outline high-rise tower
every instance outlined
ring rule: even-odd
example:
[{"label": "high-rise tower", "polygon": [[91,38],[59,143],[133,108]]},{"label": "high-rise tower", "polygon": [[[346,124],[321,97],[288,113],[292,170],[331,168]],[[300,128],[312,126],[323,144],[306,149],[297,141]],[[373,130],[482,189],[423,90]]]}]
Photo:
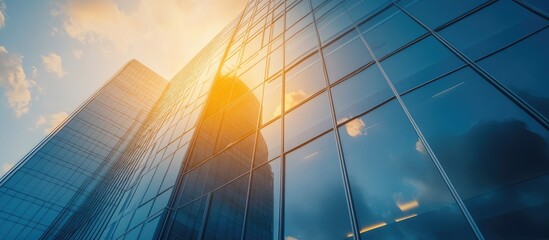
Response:
[{"label": "high-rise tower", "polygon": [[[250,0],[240,15],[171,80],[152,109],[144,112],[123,142],[95,171],[86,186],[55,207],[42,203],[31,210],[1,211],[0,219],[14,222],[12,227],[0,226],[0,233],[12,234],[22,215],[48,208],[59,209],[46,223],[26,217],[25,229],[41,228],[33,235],[8,235],[24,239],[284,239],[541,239],[549,236],[549,86],[547,79],[549,64],[549,9],[543,1],[519,0],[480,1],[388,0]],[[24,170],[31,161],[24,160],[1,184],[0,193],[0,204],[15,209],[30,209],[5,200],[27,185],[20,185],[16,174],[45,174],[47,169],[32,172]],[[72,124],[72,118],[50,138],[55,138]],[[72,155],[59,167],[75,166]],[[65,168],[52,172],[58,175],[75,170]],[[70,186],[71,181],[63,179],[54,185]],[[34,164],[47,164],[54,160],[44,159]],[[36,198],[30,190],[25,197]]]}]

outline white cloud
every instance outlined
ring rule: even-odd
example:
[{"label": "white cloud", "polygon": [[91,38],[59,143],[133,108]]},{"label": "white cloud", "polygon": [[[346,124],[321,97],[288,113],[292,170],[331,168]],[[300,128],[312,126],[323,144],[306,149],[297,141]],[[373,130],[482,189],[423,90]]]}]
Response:
[{"label": "white cloud", "polygon": [[10,107],[14,110],[18,118],[29,111],[29,104],[32,99],[30,89],[32,85],[30,81],[27,78],[22,65],[22,57],[17,55],[9,54],[6,48],[0,45],[0,87],[4,88],[4,95],[6,98]]},{"label": "white cloud", "polygon": [[47,119],[43,116],[38,116],[40,117],[36,120],[35,127],[36,128],[43,126],[47,121]]},{"label": "white cloud", "polygon": [[4,2],[0,2],[0,29],[4,27],[5,25],[5,17],[4,13],[6,8],[6,6]]},{"label": "white cloud", "polygon": [[[349,136],[354,137],[363,136],[361,135],[366,135],[367,133],[365,128],[366,126],[363,120],[359,118],[355,118],[344,125]],[[342,121],[346,121],[348,119],[346,119]]]},{"label": "white cloud", "polygon": [[69,115],[65,112],[59,112],[44,116],[39,116],[35,123],[34,129],[38,128],[45,127],[43,132],[46,134],[50,133],[65,120],[68,116]]},{"label": "white cloud", "polygon": [[[309,95],[302,90],[298,90],[298,91],[291,92],[285,95],[284,103],[285,109],[289,109],[300,103],[308,97]],[[275,109],[273,113],[274,118],[282,113],[282,106],[278,105]]]},{"label": "white cloud", "polygon": [[243,9],[247,0],[143,0],[135,1],[131,7],[117,5],[117,1],[103,0],[65,0],[64,4],[61,4],[64,30],[71,37],[96,48],[108,56],[118,56],[124,59],[134,58],[142,61],[146,65],[156,70],[162,75],[168,78],[177,71],[189,60]]},{"label": "white cloud", "polygon": [[73,57],[76,59],[81,59],[83,55],[83,50],[78,49],[74,49],[72,52]]},{"label": "white cloud", "polygon": [[62,63],[62,58],[58,55],[54,53],[51,53],[45,56],[42,56],[42,61],[47,71],[48,72],[53,73],[59,77],[63,77],[66,73],[63,68]]},{"label": "white cloud", "polygon": [[2,164],[2,166],[0,172],[0,176],[1,176],[8,172],[14,165],[13,163],[6,163]]},{"label": "white cloud", "polygon": [[419,138],[416,142],[415,147],[416,150],[421,153],[426,154],[427,152],[425,147]]}]

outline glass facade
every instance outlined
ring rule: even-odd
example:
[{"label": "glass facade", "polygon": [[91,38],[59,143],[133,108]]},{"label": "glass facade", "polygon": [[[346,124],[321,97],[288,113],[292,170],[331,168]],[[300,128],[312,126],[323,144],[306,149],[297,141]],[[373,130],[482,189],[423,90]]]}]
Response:
[{"label": "glass facade", "polygon": [[[150,111],[144,111],[130,138],[114,150],[105,152],[109,157],[74,195],[59,194],[70,199],[58,204],[16,200],[8,201],[20,194],[13,186],[28,190],[26,198],[42,196],[26,187],[31,177],[51,170],[30,170],[32,160],[25,161],[2,182],[0,200],[8,210],[0,210],[0,219],[12,225],[0,225],[0,232],[18,239],[308,239],[543,239],[549,235],[549,87],[547,80],[549,65],[549,16],[547,4],[542,1],[514,0],[473,0],[453,1],[415,0],[250,0],[241,14],[230,24],[163,88],[163,92]],[[57,174],[75,170],[69,167],[92,161],[79,154],[67,155],[67,163],[52,162],[69,170],[52,170]],[[44,209],[56,209],[48,222],[25,215]],[[39,179],[58,188],[68,189],[74,181]],[[75,120],[71,119],[51,139],[61,134]],[[86,135],[101,136],[107,132],[90,133]],[[52,150],[42,146],[45,156]]]}]

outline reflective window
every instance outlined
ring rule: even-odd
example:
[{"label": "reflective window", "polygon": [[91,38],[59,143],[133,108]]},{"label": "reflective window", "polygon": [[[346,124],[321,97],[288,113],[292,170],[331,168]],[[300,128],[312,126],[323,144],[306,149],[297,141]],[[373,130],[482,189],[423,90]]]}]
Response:
[{"label": "reflective window", "polygon": [[534,31],[547,24],[546,20],[541,18],[519,5],[511,1],[498,1],[470,16],[459,21],[440,31],[440,34],[452,44],[471,58],[476,59],[492,52]]},{"label": "reflective window", "polygon": [[280,155],[281,151],[281,120],[279,119],[261,129],[257,137],[255,154],[254,161],[254,166],[257,166],[266,162]]},{"label": "reflective window", "polygon": [[252,177],[249,204],[248,202],[248,207],[246,223],[246,239],[278,239],[280,200],[280,183],[281,174],[280,159],[276,159],[268,164],[258,168],[253,172]]},{"label": "reflective window", "polygon": [[549,234],[549,218],[543,217],[549,215],[549,144],[549,132],[470,69],[466,68],[408,94],[403,98],[434,152],[487,239],[519,239],[526,236],[536,239]]},{"label": "reflective window", "polygon": [[344,4],[347,10],[349,15],[354,22],[358,22],[370,15],[374,13],[384,6],[391,2],[388,0],[371,0],[367,1],[363,0],[356,0],[354,1],[346,1]]},{"label": "reflective window", "polygon": [[355,30],[353,30],[344,36],[328,46],[324,48],[325,60],[330,83],[332,83],[370,62],[373,60],[368,50]]},{"label": "reflective window", "polygon": [[273,33],[272,37],[274,38],[283,33],[284,29],[284,22],[285,18],[284,17],[280,17],[274,21],[273,28]]},{"label": "reflective window", "polygon": [[279,47],[279,48],[271,52],[270,56],[269,57],[269,64],[268,75],[269,77],[273,75],[281,70],[283,66],[283,47]]},{"label": "reflective window", "polygon": [[444,1],[436,0],[399,0],[399,5],[404,7],[409,12],[430,28],[434,29],[451,20],[482,4],[485,0],[448,0]]},{"label": "reflective window", "polygon": [[210,161],[211,163],[207,178],[205,182],[203,193],[206,193],[228,182],[250,170],[255,136],[252,134],[239,142],[231,146],[226,150],[214,157]]},{"label": "reflective window", "polygon": [[242,84],[242,83],[246,86],[249,91],[249,89],[253,89],[256,87],[261,83],[263,83],[265,79],[266,62],[265,58],[257,63],[252,67],[245,72],[240,75],[235,83],[236,84]]},{"label": "reflective window", "polygon": [[335,36],[342,31],[347,29],[352,26],[353,22],[342,7],[339,7],[334,10],[330,11],[326,16],[317,21],[317,26],[319,33],[320,38],[323,43],[327,40]]},{"label": "reflective window", "polygon": [[144,225],[143,229],[140,234],[139,239],[153,239],[154,235],[161,217],[159,216],[155,218],[151,220],[150,220]]},{"label": "reflective window", "polygon": [[201,198],[178,209],[172,226],[170,230],[170,234],[169,239],[185,240],[198,239],[202,225],[203,217],[207,202],[207,196]]},{"label": "reflective window", "polygon": [[[262,88],[255,89],[257,90],[249,92],[240,98],[232,105],[227,108],[223,117],[222,125],[217,142],[216,151],[217,152],[232,143],[240,139],[257,128],[261,103]],[[233,86],[233,93],[235,90]]]},{"label": "reflective window", "polygon": [[262,110],[262,116],[261,123],[263,124],[269,121],[278,116],[282,113],[282,80],[281,76],[269,81],[269,82],[265,83],[264,96]]},{"label": "reflective window", "polygon": [[300,57],[314,49],[316,49],[318,45],[317,42],[316,32],[313,25],[310,25],[304,29],[300,32],[293,36],[293,37],[286,41],[285,50],[285,63],[287,66],[292,64],[296,60]]},{"label": "reflective window", "polygon": [[540,11],[546,15],[547,17],[549,14],[549,3],[548,1],[532,0],[522,0],[522,2],[524,2],[535,8],[536,10]]},{"label": "reflective window", "polygon": [[366,22],[358,27],[377,58],[381,58],[389,53],[393,52],[400,47],[426,33],[426,30],[419,25],[404,13],[395,7],[391,7]]},{"label": "reflective window", "polygon": [[208,176],[208,172],[212,161],[208,161],[203,164],[187,173],[184,176],[184,183],[179,193],[178,200],[178,206],[181,206],[201,196],[202,196],[204,185]]},{"label": "reflective window", "polygon": [[547,71],[549,68],[549,48],[545,47],[549,38],[549,30],[546,29],[514,45],[479,62],[479,65],[492,76],[509,88],[517,94],[549,119],[549,81],[547,81]]},{"label": "reflective window", "polygon": [[326,84],[322,63],[318,53],[317,53],[298,64],[291,69],[287,71],[286,76],[284,103],[285,101],[284,108],[287,110],[300,103],[312,95],[325,88]]},{"label": "reflective window", "polygon": [[302,0],[302,1],[295,5],[290,9],[287,11],[286,16],[286,24],[287,28],[291,27],[292,26],[299,20],[309,13],[311,11],[310,9],[309,0]]},{"label": "reflective window", "polygon": [[292,36],[313,22],[313,18],[312,14],[309,14],[302,19],[300,20],[292,26],[287,30],[286,29],[285,35],[287,38]]},{"label": "reflective window", "polygon": [[363,239],[471,239],[475,238],[450,192],[407,118],[398,103],[394,100],[361,117],[353,119],[339,129],[347,170],[361,234]]},{"label": "reflective window", "polygon": [[200,131],[197,135],[196,140],[189,163],[191,167],[197,165],[213,154],[215,144],[219,129],[221,125],[222,116],[222,112],[218,112],[218,113],[210,118],[205,120],[200,127]]},{"label": "reflective window", "polygon": [[387,83],[376,65],[373,65],[332,88],[333,101],[337,119],[338,122],[345,121],[352,118],[394,96]]},{"label": "reflective window", "polygon": [[340,166],[333,133],[329,133],[316,140],[307,144],[286,156],[285,170],[284,239],[345,239],[351,231]]},{"label": "reflective window", "polygon": [[455,69],[464,63],[433,37],[429,37],[401,51],[382,62],[381,64],[398,91],[403,92],[445,73]]},{"label": "reflective window", "polygon": [[205,227],[203,239],[214,239],[239,240],[241,239],[245,208],[249,176],[245,175],[221,188],[213,193],[212,194]]},{"label": "reflective window", "polygon": [[329,103],[327,94],[325,92],[287,114],[284,119],[285,120],[284,135],[284,149],[288,150],[309,139],[327,130],[332,127]]}]

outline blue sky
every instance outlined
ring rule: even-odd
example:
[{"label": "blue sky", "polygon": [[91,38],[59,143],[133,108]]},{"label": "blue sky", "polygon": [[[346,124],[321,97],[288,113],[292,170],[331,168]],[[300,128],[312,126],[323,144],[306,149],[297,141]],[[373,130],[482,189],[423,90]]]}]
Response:
[{"label": "blue sky", "polygon": [[13,0],[0,0],[0,177],[17,162],[124,64],[134,58],[145,64],[168,80],[180,69],[227,24],[244,8],[246,0],[69,0],[54,1],[34,0],[19,1]]}]

